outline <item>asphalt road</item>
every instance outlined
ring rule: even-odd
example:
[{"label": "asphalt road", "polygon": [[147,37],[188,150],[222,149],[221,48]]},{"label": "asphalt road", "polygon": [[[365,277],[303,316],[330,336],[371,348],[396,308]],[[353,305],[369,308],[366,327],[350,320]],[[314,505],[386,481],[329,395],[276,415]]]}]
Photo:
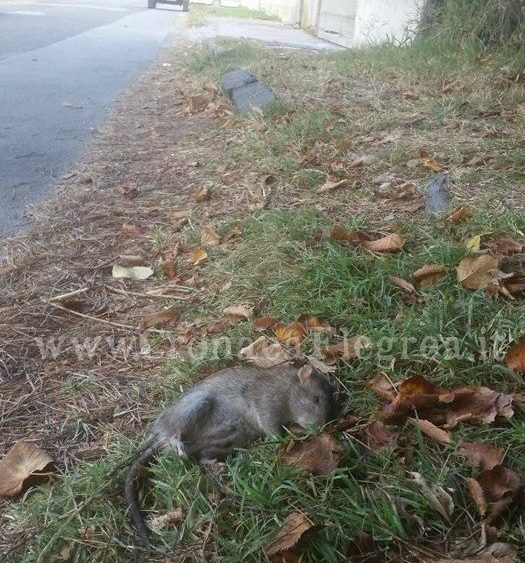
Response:
[{"label": "asphalt road", "polygon": [[28,0],[0,0],[0,237],[13,233],[27,225],[26,207],[51,193],[56,182],[67,173],[86,148],[92,134],[101,123],[108,109],[123,89],[149,68],[161,47],[183,18],[178,6],[160,10],[146,10],[147,0],[55,0],[36,2]]}]

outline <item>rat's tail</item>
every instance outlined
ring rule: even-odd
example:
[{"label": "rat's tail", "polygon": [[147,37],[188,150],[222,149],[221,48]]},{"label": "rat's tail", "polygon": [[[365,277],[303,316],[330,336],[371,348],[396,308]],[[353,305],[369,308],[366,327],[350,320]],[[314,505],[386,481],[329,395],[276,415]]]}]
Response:
[{"label": "rat's tail", "polygon": [[135,461],[130,468],[126,476],[124,490],[125,498],[129,508],[129,513],[140,538],[142,546],[150,552],[151,546],[148,536],[148,531],[143,517],[141,512],[136,484],[137,479],[141,471],[148,466],[150,461],[162,448],[162,445],[156,440],[147,444],[145,449]]}]

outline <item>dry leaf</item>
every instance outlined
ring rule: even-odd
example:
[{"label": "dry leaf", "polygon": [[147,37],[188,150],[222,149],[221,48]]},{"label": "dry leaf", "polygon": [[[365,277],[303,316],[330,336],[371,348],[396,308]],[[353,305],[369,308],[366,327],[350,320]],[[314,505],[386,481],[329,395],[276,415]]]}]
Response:
[{"label": "dry leaf", "polygon": [[480,250],[481,243],[481,239],[482,235],[477,235],[465,241],[465,247],[470,250],[477,252]]},{"label": "dry leaf", "polygon": [[221,238],[215,228],[210,223],[202,228],[201,233],[201,244],[212,247],[217,246],[221,243]]},{"label": "dry leaf", "polygon": [[487,506],[487,502],[482,488],[478,481],[472,478],[467,478],[467,484],[468,488],[471,495],[481,516],[483,516],[486,514]]},{"label": "dry leaf", "polygon": [[192,209],[184,209],[182,210],[173,210],[169,212],[169,217],[173,220],[187,219],[191,217],[192,213]]},{"label": "dry leaf", "polygon": [[160,261],[160,266],[165,276],[169,280],[174,280],[177,276],[177,270],[175,261],[172,256],[166,256]]},{"label": "dry leaf", "polygon": [[188,254],[188,258],[193,265],[197,265],[207,260],[208,259],[208,255],[206,251],[201,248],[195,249],[197,250],[192,251]]},{"label": "dry leaf", "polygon": [[494,241],[490,241],[483,244],[483,247],[489,249],[492,253],[496,255],[500,255],[509,256],[523,251],[525,245],[516,241],[511,237],[507,236],[508,237],[503,237]]},{"label": "dry leaf", "polygon": [[271,328],[279,322],[279,320],[275,318],[271,317],[262,317],[255,320],[253,324],[253,329],[258,332],[263,332]]},{"label": "dry leaf", "polygon": [[370,237],[361,231],[354,230],[348,231],[336,225],[332,229],[329,237],[335,240],[357,242],[368,241]]},{"label": "dry leaf", "polygon": [[53,461],[49,455],[31,443],[21,441],[14,444],[14,445],[0,462],[0,496],[11,497],[20,494],[26,481],[31,477],[35,478],[38,472],[43,472]]},{"label": "dry leaf", "polygon": [[325,192],[332,191],[337,189],[349,187],[351,183],[349,179],[337,180],[329,176],[323,185],[317,189],[316,193],[320,194]]},{"label": "dry leaf", "polygon": [[289,345],[295,346],[300,344],[306,336],[306,331],[304,327],[298,322],[294,322],[287,325],[280,323],[273,326],[272,329],[275,335],[279,341]]},{"label": "dry leaf", "polygon": [[285,451],[283,458],[286,465],[296,465],[312,473],[320,475],[327,475],[331,473],[336,469],[338,462],[338,454],[341,448],[329,434],[321,434],[302,440],[290,442]]},{"label": "dry leaf", "polygon": [[140,236],[144,235],[145,231],[145,229],[141,226],[136,224],[130,223],[125,223],[121,225],[121,232],[124,234],[132,236]]},{"label": "dry leaf", "polygon": [[410,423],[418,428],[425,434],[438,443],[443,445],[447,445],[452,443],[452,439],[449,433],[442,429],[437,427],[431,422],[429,420],[409,418]]},{"label": "dry leaf", "polygon": [[480,473],[476,480],[481,487],[487,508],[485,514],[485,523],[492,524],[517,498],[522,491],[523,487],[520,477],[515,472],[500,465],[497,465],[489,470],[483,471]]},{"label": "dry leaf", "polygon": [[153,517],[148,520],[148,524],[151,529],[156,532],[172,526],[179,523],[184,519],[184,512],[180,508],[173,511]]},{"label": "dry leaf", "polygon": [[269,368],[279,364],[285,363],[291,359],[290,355],[279,342],[273,342],[265,336],[262,336],[248,346],[240,350],[239,355],[242,359],[252,363],[257,366],[263,368]]},{"label": "dry leaf", "polygon": [[332,329],[330,325],[327,321],[316,316],[304,314],[300,316],[297,320],[305,329],[315,332],[331,332]]},{"label": "dry leaf", "polygon": [[416,289],[413,284],[401,278],[394,276],[389,276],[389,278],[393,285],[400,288],[407,293],[411,294],[415,294],[417,293]]},{"label": "dry leaf", "polygon": [[211,199],[211,192],[209,187],[205,186],[204,186],[197,191],[194,196],[194,200],[198,203],[202,203],[207,201]]},{"label": "dry leaf", "polygon": [[361,243],[362,246],[367,249],[374,252],[385,253],[392,253],[400,251],[404,247],[405,242],[397,233],[393,233],[377,240],[363,241]]},{"label": "dry leaf", "polygon": [[179,316],[179,312],[177,306],[173,306],[166,309],[161,310],[150,314],[145,315],[142,319],[140,326],[142,330],[146,330],[152,327],[167,323],[173,321],[178,320]]},{"label": "dry leaf", "polygon": [[146,280],[154,274],[154,270],[149,267],[139,266],[127,267],[123,267],[119,265],[114,265],[112,269],[112,276],[118,279],[122,278],[126,278],[136,280]]},{"label": "dry leaf", "polygon": [[323,362],[312,356],[308,356],[308,361],[313,368],[323,374],[333,373],[337,370],[336,366],[328,365]]},{"label": "dry leaf", "polygon": [[519,373],[525,374],[525,340],[522,340],[510,348],[507,352],[505,358],[505,362],[508,368]]},{"label": "dry leaf", "polygon": [[297,512],[293,512],[285,519],[280,530],[272,542],[266,548],[266,553],[269,557],[279,555],[284,555],[295,547],[299,542],[304,534],[314,526],[307,516],[302,513]]},{"label": "dry leaf", "polygon": [[409,474],[413,480],[420,488],[431,506],[446,519],[450,518],[454,509],[454,504],[451,496],[443,487],[429,483],[419,472],[409,472]]},{"label": "dry leaf", "polygon": [[388,377],[384,374],[380,374],[371,380],[366,383],[366,386],[377,395],[382,398],[388,401],[393,401],[397,395],[396,391],[394,386]]},{"label": "dry leaf", "polygon": [[241,319],[247,319],[252,316],[253,312],[253,306],[241,305],[234,305],[226,308],[222,311],[225,315]]},{"label": "dry leaf", "polygon": [[459,207],[446,217],[445,222],[456,225],[469,219],[473,217],[474,214],[471,208],[467,207]]},{"label": "dry leaf", "polygon": [[364,440],[369,448],[374,451],[381,451],[387,449],[392,449],[396,447],[398,438],[398,434],[391,431],[383,422],[377,420],[370,423],[364,430]]},{"label": "dry leaf", "polygon": [[449,93],[455,90],[462,88],[462,85],[460,81],[456,79],[452,81],[445,84],[442,89],[442,93],[445,94]]},{"label": "dry leaf", "polygon": [[465,287],[473,290],[486,288],[489,284],[491,280],[491,276],[490,271],[498,268],[498,259],[488,254],[484,255],[464,258],[459,264],[457,268],[457,273],[458,281]]},{"label": "dry leaf", "polygon": [[444,169],[442,164],[436,159],[430,158],[421,158],[420,161],[421,166],[433,172],[439,172],[443,170]]},{"label": "dry leaf", "polygon": [[390,403],[383,408],[383,413],[387,420],[402,421],[416,411],[420,419],[424,418],[435,424],[443,425],[447,428],[452,428],[461,422],[479,423],[486,424],[491,423],[498,417],[509,418],[513,416],[512,395],[500,393],[483,386],[466,386],[448,390],[442,389],[420,376],[413,376],[403,381],[399,386],[398,394]]},{"label": "dry leaf", "polygon": [[370,340],[365,336],[356,336],[349,338],[345,338],[338,343],[333,345],[324,346],[320,347],[320,353],[328,362],[333,363],[338,359],[351,360],[359,357],[361,349],[370,346]]},{"label": "dry leaf", "polygon": [[458,452],[460,456],[464,457],[471,466],[482,471],[493,469],[497,465],[501,464],[505,455],[505,450],[492,445],[491,444],[479,443],[463,442]]},{"label": "dry leaf", "polygon": [[437,283],[446,276],[446,268],[442,266],[432,264],[428,264],[423,266],[414,272],[412,276],[417,283],[419,287],[427,287]]}]

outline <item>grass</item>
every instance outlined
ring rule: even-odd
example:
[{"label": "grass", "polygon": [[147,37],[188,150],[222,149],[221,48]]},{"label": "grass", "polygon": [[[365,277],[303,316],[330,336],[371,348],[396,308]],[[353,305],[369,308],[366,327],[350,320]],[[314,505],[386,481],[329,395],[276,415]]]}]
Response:
[{"label": "grass", "polygon": [[217,6],[212,6],[192,4],[187,15],[188,24],[192,27],[199,27],[207,24],[208,18],[213,17],[226,17],[243,18],[256,19],[266,21],[280,21],[277,16],[269,14],[265,11],[252,9],[242,6],[237,7]]},{"label": "grass", "polygon": [[[246,42],[227,42],[218,56],[201,47],[194,48],[188,63],[192,79],[204,83],[233,66],[248,66],[283,94],[282,105],[270,114],[246,118],[232,130],[222,128],[201,137],[205,179],[224,161],[235,174],[235,190],[225,195],[255,194],[261,177],[272,172],[277,178],[269,209],[252,211],[243,218],[242,234],[236,242],[209,250],[210,260],[199,272],[211,285],[204,303],[180,303],[183,319],[220,319],[225,305],[253,302],[261,316],[272,315],[289,322],[305,312],[322,316],[343,333],[368,336],[374,344],[363,359],[339,364],[337,376],[348,395],[348,407],[358,416],[369,417],[381,404],[364,383],[382,370],[395,382],[418,373],[443,386],[480,384],[508,393],[522,388],[522,379],[506,370],[500,356],[510,342],[525,334],[525,302],[487,298],[483,291],[472,292],[457,285],[454,267],[468,253],[463,241],[482,232],[525,239],[525,217],[521,211],[522,181],[513,168],[472,170],[462,165],[464,152],[488,151],[518,167],[522,159],[516,148],[523,115],[510,122],[498,117],[479,118],[479,111],[494,104],[516,109],[524,90],[519,83],[500,89],[496,55],[481,67],[472,54],[430,49],[425,43],[412,48],[387,46],[363,52],[322,55],[299,55],[283,59]],[[430,550],[448,554],[458,539],[479,535],[478,515],[467,491],[466,478],[476,475],[457,455],[459,440],[488,442],[508,449],[505,465],[525,475],[525,418],[518,411],[512,420],[485,426],[462,425],[453,431],[454,444],[443,449],[410,425],[398,427],[406,445],[393,452],[371,452],[352,433],[336,436],[342,448],[342,462],[333,475],[315,478],[282,463],[281,454],[290,436],[277,443],[268,440],[228,457],[226,473],[215,477],[203,473],[194,465],[165,454],[154,463],[143,505],[154,514],[181,508],[186,516],[180,525],[154,534],[154,543],[166,556],[191,561],[265,561],[264,549],[290,511],[302,511],[319,526],[304,548],[308,561],[342,561],[356,555],[355,541],[364,534],[372,536],[383,555],[408,561]],[[122,499],[121,485],[125,466],[140,441],[113,432],[108,440],[108,455],[94,463],[85,463],[44,488],[34,489],[11,511],[12,527],[32,536],[12,561],[38,562],[71,548],[74,561],[127,561],[137,555]],[[458,204],[468,202],[475,210],[474,218],[454,228],[422,214],[403,214],[394,204],[377,199],[371,187],[373,176],[387,172],[414,183],[421,194],[429,178],[426,170],[407,171],[406,162],[423,146],[444,156],[456,181],[453,192]],[[206,373],[234,363],[243,338],[257,338],[248,320],[214,339],[229,336],[231,347],[213,346],[213,336],[201,342],[194,351],[164,364],[150,386],[150,397],[160,409]],[[397,229],[408,242],[401,253],[379,256],[332,241],[327,234],[335,222],[349,228]],[[407,277],[425,263],[440,263],[449,269],[445,280],[424,290],[424,302],[407,306],[388,276]],[[439,514],[406,472],[418,471],[430,482],[452,491],[455,508],[450,520]],[[497,525],[525,558],[525,524],[521,515],[512,509]],[[321,197],[314,192],[327,174],[353,175],[361,187]],[[468,127],[473,124],[505,130],[507,135],[497,139],[476,139]],[[464,77],[467,68],[470,79],[463,89],[446,97],[439,92],[444,82]],[[398,135],[396,141],[371,146],[360,139],[370,135]],[[319,163],[303,164],[302,154],[319,142]],[[358,171],[345,166],[358,155],[372,156],[371,163]],[[422,113],[426,119],[416,126],[407,125],[407,115]],[[153,236],[155,246],[164,247],[168,238],[158,229]],[[447,338],[459,343],[459,355],[447,354]],[[350,150],[337,148],[339,143],[350,138],[356,142]],[[427,337],[437,337],[435,350],[424,349]],[[195,243],[196,233],[188,229],[184,241]],[[405,90],[416,90],[417,100],[402,96]],[[228,233],[229,218],[216,226]],[[231,280],[230,289],[214,291]],[[484,182],[495,180],[485,194]],[[162,334],[152,344],[162,346]]]}]

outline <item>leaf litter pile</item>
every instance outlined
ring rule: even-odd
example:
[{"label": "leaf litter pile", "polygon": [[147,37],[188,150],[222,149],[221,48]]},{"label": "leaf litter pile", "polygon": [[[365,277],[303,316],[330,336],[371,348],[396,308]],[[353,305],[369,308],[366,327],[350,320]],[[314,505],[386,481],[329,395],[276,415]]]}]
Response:
[{"label": "leaf litter pile", "polygon": [[[358,285],[375,276],[398,325],[438,299],[472,298],[503,311],[521,307],[525,292],[525,234],[478,223],[474,197],[484,201],[478,167],[489,166],[512,177],[512,164],[471,155],[448,157],[430,137],[413,139],[412,158],[386,166],[384,157],[406,130],[426,121],[419,95],[402,90],[396,78],[384,83],[384,92],[332,79],[329,93],[310,83],[311,97],[286,83],[276,85],[290,108],[317,103],[322,125],[312,129],[311,116],[291,110],[268,117],[236,118],[209,76],[197,77],[188,71],[191,62],[159,67],[130,90],[74,175],[60,189],[60,195],[38,207],[33,229],[6,242],[2,255],[1,428],[0,492],[5,529],[0,547],[9,557],[36,552],[53,560],[127,559],[132,549],[113,541],[124,534],[133,544],[120,501],[119,464],[127,461],[114,443],[137,444],[139,435],[159,409],[151,397],[172,398],[173,380],[164,377],[166,365],[184,365],[186,351],[219,335],[238,334],[248,340],[226,357],[205,359],[191,368],[183,385],[225,363],[245,362],[266,368],[290,361],[306,364],[338,380],[348,396],[346,413],[314,437],[292,429],[282,444],[264,444],[243,462],[277,476],[269,491],[258,473],[235,474],[216,491],[191,503],[177,492],[182,486],[160,473],[174,495],[168,505],[161,500],[149,524],[178,557],[194,560],[225,550],[238,556],[233,518],[240,505],[229,511],[228,502],[253,502],[256,516],[264,509],[267,517],[243,532],[247,560],[298,561],[323,557],[355,561],[518,561],[525,546],[515,524],[525,500],[518,453],[483,438],[478,429],[523,427],[525,355],[525,332],[511,326],[496,378],[473,384],[442,377],[420,361],[395,363],[381,371],[372,359],[380,335],[357,329],[351,321],[369,297],[348,298],[342,311],[321,308],[314,298],[281,314],[275,286],[282,283],[280,265],[270,263],[271,251],[250,238],[252,231],[281,212],[290,224],[305,210],[319,215],[321,228],[309,225],[299,243],[282,228],[270,245],[286,244],[290,263],[302,252],[320,258],[321,251],[372,267],[357,272]],[[453,188],[456,208],[433,220],[440,237],[463,250],[452,255],[425,252],[424,190],[432,175],[446,170],[464,179]],[[61,509],[60,482],[109,461],[93,491]],[[378,125],[373,133],[352,125],[367,116],[373,96],[393,96],[398,127],[389,131]],[[51,486],[52,495],[40,510],[54,514],[50,520],[17,519],[23,512],[21,493]],[[301,64],[319,65],[314,56],[275,52],[260,72],[270,74],[280,64],[291,64],[293,81],[302,77]],[[490,130],[504,140],[515,133],[504,116],[496,123],[478,118],[467,133],[482,141]],[[260,270],[239,273],[248,253],[262,264],[270,282],[259,281]],[[111,492],[106,509],[119,511],[116,517],[93,508],[108,488]],[[56,540],[53,519],[68,527],[69,541]],[[524,200],[505,192],[507,206],[518,209]],[[190,469],[184,475],[186,488],[197,490]],[[384,498],[373,488],[388,474]],[[317,285],[316,292],[329,299],[330,288]],[[343,109],[348,96],[352,96],[352,116]],[[318,67],[318,84],[325,84],[324,69]],[[188,77],[182,88],[175,71]],[[502,372],[510,384],[500,386]],[[250,145],[255,156],[242,152]],[[280,138],[290,128],[290,139]]]}]

